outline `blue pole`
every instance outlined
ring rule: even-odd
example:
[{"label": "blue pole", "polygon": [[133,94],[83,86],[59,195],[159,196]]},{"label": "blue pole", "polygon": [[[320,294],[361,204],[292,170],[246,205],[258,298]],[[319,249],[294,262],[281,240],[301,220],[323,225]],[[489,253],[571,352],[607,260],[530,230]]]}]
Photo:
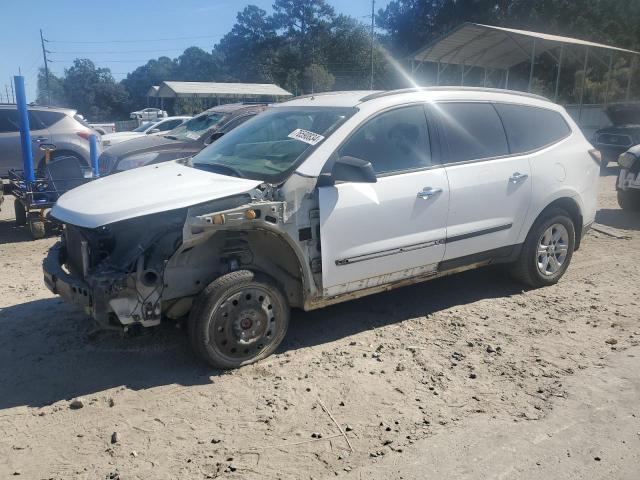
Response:
[{"label": "blue pole", "polygon": [[99,177],[98,151],[97,150],[97,139],[95,134],[91,134],[89,137],[90,149],[90,154],[91,164],[93,171],[94,177]]},{"label": "blue pole", "polygon": [[35,183],[35,174],[33,164],[33,157],[29,123],[27,103],[26,98],[24,80],[24,76],[14,76],[14,80],[18,112],[20,133],[25,180],[31,183]]}]

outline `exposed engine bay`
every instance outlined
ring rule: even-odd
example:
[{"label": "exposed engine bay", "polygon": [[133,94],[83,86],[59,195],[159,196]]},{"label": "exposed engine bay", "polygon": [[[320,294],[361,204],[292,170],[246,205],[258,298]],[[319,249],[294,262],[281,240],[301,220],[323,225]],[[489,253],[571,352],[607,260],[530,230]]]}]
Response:
[{"label": "exposed engine bay", "polygon": [[[194,299],[208,284],[223,274],[242,268],[251,268],[267,272],[281,283],[292,306],[304,306],[303,288],[316,292],[315,281],[320,281],[319,223],[315,199],[308,195],[301,196],[289,204],[275,199],[281,192],[269,184],[263,184],[249,192],[218,199],[199,205],[129,219],[96,228],[87,228],[65,224],[58,260],[65,272],[87,286],[76,288],[85,297],[84,308],[103,328],[120,328],[138,324],[147,327],[158,325],[163,317],[178,319],[188,314]],[[301,270],[308,267],[308,275],[317,277],[311,286]],[[291,207],[299,212],[303,203],[305,214],[291,216]],[[64,294],[59,287],[57,293]]]}]

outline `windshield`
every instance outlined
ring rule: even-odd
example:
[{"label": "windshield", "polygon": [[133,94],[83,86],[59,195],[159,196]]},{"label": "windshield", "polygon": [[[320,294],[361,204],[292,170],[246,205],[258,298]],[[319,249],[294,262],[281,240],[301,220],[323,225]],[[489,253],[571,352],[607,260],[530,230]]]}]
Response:
[{"label": "windshield", "polygon": [[166,136],[173,139],[182,140],[197,140],[205,134],[209,130],[216,126],[224,119],[225,115],[224,113],[216,112],[210,112],[208,113],[204,113],[193,118],[170,131]]},{"label": "windshield", "polygon": [[148,129],[150,128],[158,122],[147,122],[134,129],[133,132],[144,132]]},{"label": "windshield", "polygon": [[297,165],[299,160],[312,151],[318,143],[328,136],[356,110],[352,108],[324,107],[278,107],[266,111],[228,133],[194,156],[192,160],[193,167],[218,173],[252,179],[275,182],[283,178]]}]

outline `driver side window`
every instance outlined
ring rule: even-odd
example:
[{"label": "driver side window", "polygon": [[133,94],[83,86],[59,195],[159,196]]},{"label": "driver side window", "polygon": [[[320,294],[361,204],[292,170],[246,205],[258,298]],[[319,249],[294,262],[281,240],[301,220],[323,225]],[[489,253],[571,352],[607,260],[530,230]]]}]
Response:
[{"label": "driver side window", "polygon": [[422,105],[415,105],[396,109],[382,113],[369,120],[358,129],[341,148],[339,152],[340,157],[348,156],[370,161],[376,174],[382,174],[430,167],[432,163],[430,145],[425,110]]}]

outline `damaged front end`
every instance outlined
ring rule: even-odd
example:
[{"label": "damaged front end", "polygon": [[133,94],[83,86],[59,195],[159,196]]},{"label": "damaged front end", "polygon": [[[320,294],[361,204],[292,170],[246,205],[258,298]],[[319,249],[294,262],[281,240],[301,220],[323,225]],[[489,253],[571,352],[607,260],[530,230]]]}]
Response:
[{"label": "damaged front end", "polygon": [[277,269],[295,299],[301,297],[298,260],[283,261],[291,248],[283,244],[284,230],[286,203],[274,200],[274,187],[264,184],[249,192],[219,199],[185,208],[128,219],[96,228],[87,228],[65,223],[61,241],[52,248],[43,263],[45,283],[52,292],[81,307],[104,328],[120,328],[138,324],[146,327],[158,325],[163,317],[175,319],[185,316],[198,293],[217,277],[230,271],[251,265],[265,271]]},{"label": "damaged front end", "polygon": [[144,326],[152,326],[160,323],[164,267],[167,260],[182,242],[182,229],[186,219],[187,208],[125,220],[97,228],[86,228],[65,224],[61,241],[52,248],[43,264],[45,282],[50,290],[71,302],[82,307],[103,327],[118,327],[138,323]]}]

